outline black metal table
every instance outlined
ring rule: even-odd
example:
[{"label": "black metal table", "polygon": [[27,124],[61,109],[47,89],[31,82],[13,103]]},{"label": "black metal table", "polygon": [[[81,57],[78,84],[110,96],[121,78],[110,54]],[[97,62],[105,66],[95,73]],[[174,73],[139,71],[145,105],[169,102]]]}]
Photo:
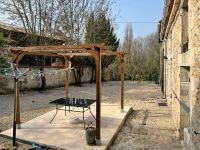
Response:
[{"label": "black metal table", "polygon": [[[50,123],[52,123],[52,122],[56,116],[59,109],[60,110],[64,110],[65,112],[65,117],[67,111],[69,112],[73,111],[71,112],[79,112],[83,113],[83,117],[84,127],[85,129],[85,123],[84,114],[88,109],[89,111],[95,120],[96,120],[96,119],[91,111],[90,107],[94,102],[95,104],[96,100],[90,99],[74,98],[60,98],[55,100],[54,100],[49,103],[52,104],[56,105],[56,113],[51,120]],[[75,110],[75,108],[82,108],[82,111],[78,110]],[[64,106],[65,108],[63,109],[62,107]]]}]

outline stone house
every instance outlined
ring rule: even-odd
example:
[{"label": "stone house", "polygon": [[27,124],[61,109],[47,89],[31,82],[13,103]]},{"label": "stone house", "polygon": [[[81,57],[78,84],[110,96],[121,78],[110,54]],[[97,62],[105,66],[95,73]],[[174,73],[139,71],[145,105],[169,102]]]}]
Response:
[{"label": "stone house", "polygon": [[165,4],[162,21],[160,22],[160,26],[159,28],[160,32],[161,54],[161,88],[163,93],[163,97],[166,98],[169,107],[177,130],[177,136],[182,139],[182,143],[184,144],[187,149],[193,149],[200,150],[200,0],[165,0]]}]

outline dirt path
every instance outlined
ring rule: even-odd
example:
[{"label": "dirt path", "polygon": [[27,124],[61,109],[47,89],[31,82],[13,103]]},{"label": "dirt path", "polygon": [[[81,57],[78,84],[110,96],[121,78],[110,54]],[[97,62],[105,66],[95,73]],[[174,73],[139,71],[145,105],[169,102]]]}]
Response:
[{"label": "dirt path", "polygon": [[[162,106],[157,108],[153,106],[151,106],[145,110],[137,110],[135,109],[129,117],[125,125],[121,131],[118,135],[118,136],[111,148],[111,150],[145,150],[143,149],[150,150],[180,150],[182,149],[181,145],[180,140],[176,138],[174,125],[171,116],[167,107]],[[156,103],[153,105],[157,105],[157,103]]]},{"label": "dirt path", "polygon": [[128,99],[128,104],[132,106],[133,111],[126,122],[124,126],[118,135],[111,148],[111,150],[181,150],[182,148],[180,141],[176,136],[175,128],[168,106],[159,106],[159,103],[166,104],[160,97],[160,92],[158,87],[154,85],[148,84],[143,85],[135,89],[133,88],[126,92],[126,99]]},{"label": "dirt path", "polygon": [[[149,82],[137,82],[125,81],[125,105],[131,105],[134,111],[130,116],[122,130],[119,134],[112,147],[110,148],[113,150],[124,150],[145,149],[143,148],[150,149],[160,150],[164,149],[169,150],[177,149],[177,150],[181,149],[181,145],[179,140],[175,136],[175,130],[168,107],[164,106],[158,106],[158,102],[161,102],[160,95],[160,91],[158,86]],[[21,101],[22,121],[25,122],[43,114],[52,109],[53,109],[49,102],[57,98],[65,96],[65,88],[57,88],[55,89],[47,90],[43,92],[33,91],[20,92]],[[0,95],[0,130],[6,130],[12,126],[13,103],[14,95],[10,94],[11,95]],[[120,103],[120,82],[103,82],[102,85],[102,102],[113,103]],[[81,87],[70,86],[70,96],[74,97],[91,98],[95,99],[95,84],[83,84],[83,86]]]}]

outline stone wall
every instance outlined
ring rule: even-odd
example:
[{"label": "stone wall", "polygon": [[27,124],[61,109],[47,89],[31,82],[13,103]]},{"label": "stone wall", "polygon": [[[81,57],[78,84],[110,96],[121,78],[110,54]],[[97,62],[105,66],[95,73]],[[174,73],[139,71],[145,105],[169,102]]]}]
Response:
[{"label": "stone wall", "polygon": [[[184,0],[184,7],[181,6],[181,2],[179,9],[175,14],[171,14],[176,16],[175,20],[172,23],[169,32],[168,36],[163,41],[164,54],[167,58],[164,63],[165,87],[166,87],[165,92],[167,101],[171,110],[172,116],[176,125],[179,137],[184,140],[186,145],[187,149],[194,150],[194,149],[199,150],[200,148],[200,134],[196,135],[195,133],[200,133],[200,0],[188,0],[188,12],[186,6],[187,0]],[[188,42],[188,48],[184,45]]]},{"label": "stone wall", "polygon": [[189,41],[189,48],[191,51],[191,75],[190,73],[191,79],[191,97],[190,106],[191,112],[190,110],[191,116],[190,114],[191,124],[191,129],[192,135],[191,133],[193,143],[195,148],[198,149],[200,149],[200,135],[195,135],[193,131],[200,132],[200,8],[200,1],[198,0],[190,0],[189,3]]},{"label": "stone wall", "polygon": [[[61,69],[51,68],[45,68],[44,73],[45,71],[46,82],[47,88],[58,87],[65,86],[65,71],[57,71]],[[33,73],[36,73],[40,70],[36,69],[32,69],[27,76],[21,78],[19,81],[20,90],[26,90],[35,89],[39,89],[41,85],[41,77],[40,77],[37,75],[33,75]],[[13,79],[7,78],[0,76],[0,94],[5,94],[13,92],[13,90],[14,84]],[[90,82],[91,74],[91,69],[89,68],[84,68],[83,70],[83,74],[82,79],[81,77],[82,82]],[[73,72],[71,72],[70,75],[70,84],[76,83],[75,82]]]},{"label": "stone wall", "polygon": [[[167,58],[165,61],[165,74],[166,78],[165,82],[166,86],[166,98],[171,111],[172,117],[174,121],[177,131],[180,131],[180,86],[176,86],[179,85],[180,85],[180,76],[179,78],[180,72],[180,67],[178,61],[179,58],[178,57],[181,52],[181,46],[180,48],[181,42],[181,19],[182,18],[178,17],[173,24],[173,27],[169,34],[167,39],[165,41],[165,47],[164,52],[165,50],[165,56],[167,56]],[[179,134],[176,136],[180,136],[180,132],[176,132]]]}]

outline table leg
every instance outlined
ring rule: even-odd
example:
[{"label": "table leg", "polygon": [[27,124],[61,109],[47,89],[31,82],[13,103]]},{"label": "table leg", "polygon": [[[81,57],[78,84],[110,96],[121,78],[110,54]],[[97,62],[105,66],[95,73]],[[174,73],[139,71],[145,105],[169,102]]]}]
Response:
[{"label": "table leg", "polygon": [[66,115],[66,104],[65,106],[65,117]]},{"label": "table leg", "polygon": [[94,119],[96,120],[96,119],[91,111],[90,107],[88,107],[89,110]]},{"label": "table leg", "polygon": [[56,117],[58,109],[58,106],[56,104],[56,112],[52,119],[51,118],[50,124],[51,124],[55,117]]},{"label": "table leg", "polygon": [[84,113],[84,106],[83,109],[83,118],[84,128],[85,130],[85,126]]}]

